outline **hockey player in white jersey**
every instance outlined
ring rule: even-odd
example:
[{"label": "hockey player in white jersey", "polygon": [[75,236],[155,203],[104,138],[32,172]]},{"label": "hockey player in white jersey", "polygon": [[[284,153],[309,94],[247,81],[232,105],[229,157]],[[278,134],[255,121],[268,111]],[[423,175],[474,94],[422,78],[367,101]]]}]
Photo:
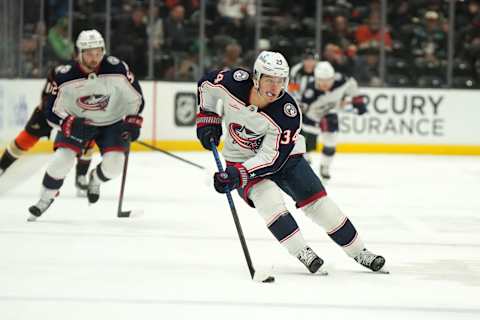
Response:
[{"label": "hockey player in white jersey", "polygon": [[[53,80],[55,72],[55,68],[51,68],[48,72],[46,82],[42,91],[40,104],[34,110],[24,128],[17,135],[6,147],[3,153],[0,157],[0,176],[21,157],[34,147],[42,137],[50,138],[51,132],[53,128],[47,123],[45,111],[45,106],[48,100],[49,90],[51,90],[51,84]],[[82,197],[86,196],[87,182],[87,173],[90,165],[93,152],[94,143],[86,149],[77,158],[75,184],[77,191],[77,195]]]},{"label": "hockey player in white jersey", "polygon": [[[367,250],[352,223],[328,196],[323,185],[303,156],[305,149],[304,137],[300,135],[302,114],[294,99],[284,90],[288,86],[289,68],[284,56],[278,52],[262,51],[255,61],[253,75],[241,68],[211,72],[202,77],[198,84],[198,94],[199,112],[197,116],[197,135],[204,148],[211,150],[211,141],[218,145],[222,134],[222,121],[226,131],[223,154],[228,164],[224,172],[217,172],[214,176],[214,185],[217,192],[223,193],[227,190],[238,189],[239,194],[246,202],[257,210],[276,239],[287,249],[290,254],[296,257],[313,273],[317,272],[323,264],[323,260],[309,247],[303,237],[295,220],[284,203],[282,191],[289,195],[304,212],[317,224],[324,228],[331,239],[360,264],[374,271],[379,271],[385,263],[384,258]],[[223,106],[223,112],[216,111],[219,100]]]},{"label": "hockey player in white jersey", "polygon": [[120,175],[123,167],[125,152],[128,147],[128,140],[135,141],[139,136],[143,119],[140,115],[144,104],[143,95],[138,82],[126,63],[115,57],[105,55],[105,47],[103,38],[97,30],[85,30],[80,33],[76,42],[78,53],[78,61],[58,67],[49,86],[48,97],[45,110],[47,120],[50,125],[59,129],[54,143],[55,153],[44,175],[40,200],[29,208],[30,214],[29,221],[34,221],[48,209],[57,195],[66,176],[73,166],[76,155],[81,153],[87,145],[94,141],[99,148],[102,155],[102,162],[90,172],[87,190],[88,201],[93,204],[99,200],[101,184]]},{"label": "hockey player in white jersey", "polygon": [[339,128],[338,119],[338,110],[351,103],[355,112],[359,115],[364,114],[367,110],[364,96],[359,95],[357,81],[353,78],[349,78],[335,71],[329,62],[325,61],[320,61],[316,66],[314,72],[315,81],[308,84],[302,94],[301,99],[304,113],[303,120],[303,125],[301,134],[305,137],[307,154],[308,153],[316,150],[317,140],[318,135],[322,132],[323,144],[322,155],[320,165],[320,176],[327,180],[331,178],[330,171],[330,167],[334,156],[336,152],[336,145]]}]

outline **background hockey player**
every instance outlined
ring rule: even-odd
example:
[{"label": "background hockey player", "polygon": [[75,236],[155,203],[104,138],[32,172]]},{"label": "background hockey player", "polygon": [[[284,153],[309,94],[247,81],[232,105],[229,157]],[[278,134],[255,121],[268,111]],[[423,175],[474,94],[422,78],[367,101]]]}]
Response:
[{"label": "background hockey player", "polygon": [[103,38],[97,30],[87,30],[80,33],[76,42],[78,53],[78,61],[57,68],[53,80],[53,87],[48,96],[46,107],[47,121],[60,129],[54,143],[56,150],[52,160],[49,164],[43,179],[41,197],[37,203],[29,208],[31,222],[41,215],[52,203],[63,183],[64,179],[73,165],[76,155],[81,154],[86,146],[94,140],[102,155],[102,162],[90,172],[87,190],[88,202],[93,203],[98,201],[100,194],[100,184],[121,175],[124,162],[125,152],[129,146],[129,138],[133,141],[138,140],[143,118],[139,115],[144,104],[141,88],[127,64],[115,57],[105,55],[105,47]]},{"label": "background hockey player", "polygon": [[317,63],[319,59],[318,55],[313,48],[307,48],[303,55],[303,60],[292,67],[290,73],[290,79],[288,88],[288,92],[298,101],[301,101],[301,97],[307,86],[307,84],[314,82],[314,70]]},{"label": "background hockey player", "polygon": [[[23,130],[8,144],[0,159],[0,176],[18,159],[32,148],[43,137],[49,138],[53,128],[47,122],[46,117],[44,112],[49,92],[54,87],[52,86],[55,69],[51,69],[48,73],[45,85],[42,91],[40,104],[35,108]],[[86,196],[87,182],[87,174],[93,151],[93,146],[86,149],[77,159],[75,183],[77,190],[77,195]]]},{"label": "background hockey player", "polygon": [[[257,210],[274,236],[288,251],[291,255],[295,256],[313,273],[317,272],[324,262],[306,243],[295,220],[284,203],[282,190],[289,195],[304,212],[317,224],[323,227],[334,242],[341,246],[348,255],[364,266],[374,271],[380,270],[386,262],[384,258],[367,250],[351,222],[328,196],[321,182],[303,156],[305,149],[304,137],[300,135],[301,113],[296,102],[284,89],[288,86],[289,68],[284,56],[278,52],[262,51],[254,63],[254,75],[240,68],[207,73],[198,83],[198,101],[200,109],[197,118],[197,135],[204,148],[211,149],[211,141],[218,145],[222,132],[222,120],[226,129],[225,143],[223,154],[227,162],[227,166],[224,172],[217,172],[214,176],[214,185],[217,192],[223,193],[227,190],[237,189],[244,200]],[[220,111],[215,108],[219,99],[223,106],[223,117],[219,117]]]},{"label": "background hockey player", "polygon": [[335,71],[329,62],[325,61],[320,61],[316,66],[314,72],[315,81],[309,83],[303,92],[301,99],[303,106],[303,124],[301,134],[305,137],[306,143],[306,151],[311,152],[316,150],[317,140],[318,135],[322,132],[323,144],[322,155],[320,163],[320,176],[325,179],[331,179],[330,168],[334,156],[336,152],[337,135],[339,130],[338,110],[350,104],[352,105],[355,112],[360,115],[367,112],[365,98],[359,94],[357,82],[354,78],[349,78]]}]

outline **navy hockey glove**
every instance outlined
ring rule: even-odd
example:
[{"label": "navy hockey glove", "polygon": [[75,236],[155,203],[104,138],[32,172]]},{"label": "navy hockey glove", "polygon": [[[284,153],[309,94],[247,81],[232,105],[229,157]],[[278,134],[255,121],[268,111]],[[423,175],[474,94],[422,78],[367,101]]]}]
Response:
[{"label": "navy hockey glove", "polygon": [[130,141],[134,141],[138,140],[143,121],[142,117],[138,115],[130,115],[125,118],[123,123],[124,127],[124,133],[121,135],[125,138],[130,135]]},{"label": "navy hockey glove", "polygon": [[218,146],[222,132],[221,117],[215,113],[211,112],[202,111],[197,114],[196,124],[197,126],[197,136],[200,141],[202,145],[205,149],[211,150],[210,142],[212,138],[215,145]]},{"label": "navy hockey glove", "polygon": [[88,124],[85,118],[80,118],[70,115],[62,121],[61,126],[62,131],[65,137],[72,139],[79,143],[84,143],[84,142],[93,138],[97,132],[97,127],[92,125]]},{"label": "navy hockey glove", "polygon": [[216,191],[220,193],[226,193],[227,191],[231,191],[238,188],[245,187],[248,181],[248,174],[246,168],[240,164],[237,164],[233,166],[227,166],[224,172],[216,172],[214,175],[214,186]]},{"label": "navy hockey glove", "polygon": [[357,110],[357,114],[360,115],[361,115],[367,112],[366,102],[364,96],[355,96],[354,98],[353,96],[352,103],[353,107]]}]

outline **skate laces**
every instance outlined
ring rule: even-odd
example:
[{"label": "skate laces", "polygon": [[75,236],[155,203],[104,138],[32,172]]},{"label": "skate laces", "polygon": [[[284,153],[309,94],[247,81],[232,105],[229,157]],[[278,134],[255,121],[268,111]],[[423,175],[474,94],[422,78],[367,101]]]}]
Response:
[{"label": "skate laces", "polygon": [[300,251],[297,256],[298,259],[307,266],[309,266],[316,257],[317,259],[317,256],[310,247],[306,247]]},{"label": "skate laces", "polygon": [[357,262],[365,266],[370,267],[372,263],[377,256],[378,255],[376,255],[365,249],[364,249],[354,258]]},{"label": "skate laces", "polygon": [[49,199],[41,198],[37,203],[35,206],[42,212],[44,212],[50,205],[53,201],[55,199]]}]

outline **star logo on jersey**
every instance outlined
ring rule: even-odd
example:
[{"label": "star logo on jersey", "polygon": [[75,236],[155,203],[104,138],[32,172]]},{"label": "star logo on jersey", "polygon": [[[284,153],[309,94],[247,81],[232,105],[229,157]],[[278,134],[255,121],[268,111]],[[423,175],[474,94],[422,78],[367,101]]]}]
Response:
[{"label": "star logo on jersey", "polygon": [[76,102],[78,106],[84,110],[85,111],[105,111],[106,107],[107,107],[109,102],[110,96],[100,95],[90,95],[88,96],[84,96],[77,98]]},{"label": "star logo on jersey", "polygon": [[284,112],[287,116],[292,118],[296,117],[298,113],[297,109],[294,105],[290,103],[286,103],[284,106]]},{"label": "star logo on jersey", "polygon": [[233,139],[235,143],[244,148],[255,152],[259,149],[263,141],[264,137],[258,134],[239,124],[234,123],[230,123],[228,128],[230,135]]}]

